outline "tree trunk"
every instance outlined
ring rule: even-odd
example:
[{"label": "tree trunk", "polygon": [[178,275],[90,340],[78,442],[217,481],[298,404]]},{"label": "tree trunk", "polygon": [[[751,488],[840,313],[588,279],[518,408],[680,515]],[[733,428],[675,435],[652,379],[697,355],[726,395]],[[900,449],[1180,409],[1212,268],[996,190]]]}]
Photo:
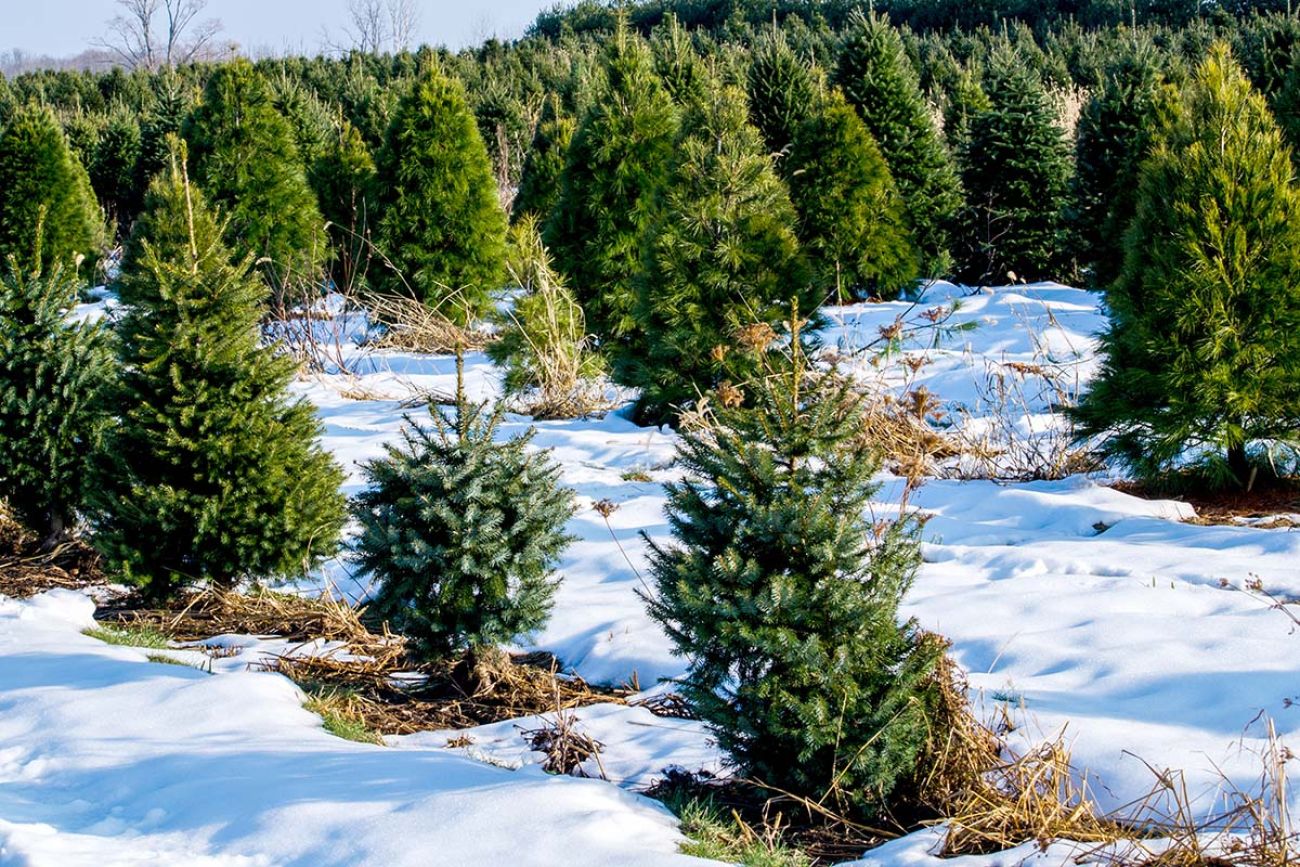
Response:
[{"label": "tree trunk", "polygon": [[1246,451],[1246,445],[1242,444],[1229,446],[1227,453],[1227,460],[1230,471],[1244,489],[1249,490],[1251,482],[1251,470]]},{"label": "tree trunk", "polygon": [[50,515],[47,525],[47,532],[40,545],[40,552],[50,552],[67,540],[69,534],[66,521],[63,515],[55,513]]}]

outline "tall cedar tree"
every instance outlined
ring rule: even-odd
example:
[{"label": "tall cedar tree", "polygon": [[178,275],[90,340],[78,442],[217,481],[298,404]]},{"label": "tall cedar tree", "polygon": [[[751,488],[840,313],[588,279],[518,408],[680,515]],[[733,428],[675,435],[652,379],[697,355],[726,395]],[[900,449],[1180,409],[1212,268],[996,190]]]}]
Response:
[{"label": "tall cedar tree", "polygon": [[520,186],[512,207],[512,217],[516,220],[532,213],[544,225],[554,211],[559,197],[561,180],[570,144],[577,126],[577,120],[565,114],[559,97],[553,94],[547,100],[532,143],[525,160]]},{"label": "tall cedar tree", "polygon": [[86,171],[71,151],[59,123],[50,109],[32,104],[19,109],[0,137],[0,264],[15,256],[20,268],[29,269],[34,255],[39,254],[39,271],[50,272],[57,267],[75,268],[78,255],[94,262],[104,239],[101,215]]},{"label": "tall cedar tree", "polygon": [[297,574],[335,550],[346,510],[339,488],[344,474],[316,441],[322,429],[310,404],[290,398],[286,388],[296,372],[292,361],[259,344],[259,321],[264,290],[247,257],[233,264],[218,221],[178,161],[153,184],[126,251],[118,288],[126,313],[118,327],[120,381],[113,398],[119,421],[107,435],[94,495],[95,543],[113,567],[152,596],[163,597],[196,580],[229,587],[242,578]]},{"label": "tall cedar tree", "polygon": [[[799,57],[789,45],[782,30],[774,28],[762,36],[753,50],[747,78],[747,83],[751,120],[760,132],[770,153],[784,154],[792,143],[796,131],[822,100],[818,80],[812,68]],[[784,177],[789,178],[790,172],[785,162],[778,160],[778,167]]]},{"label": "tall cedar tree", "polygon": [[894,787],[914,770],[925,741],[939,642],[925,638],[914,621],[898,622],[898,607],[921,561],[915,525],[905,521],[876,527],[864,514],[878,486],[873,480],[880,461],[857,444],[863,401],[842,378],[809,370],[797,334],[790,350],[767,350],[743,405],[719,400],[702,423],[683,430],[676,458],[685,478],[666,485],[674,545],[650,544],[654,594],[647,599],[650,615],[663,626],[688,668],[682,691],[747,777],[814,799],[833,794],[832,808],[846,815],[868,816],[883,806]]},{"label": "tall cedar tree", "polygon": [[679,165],[663,192],[659,218],[644,236],[644,270],[638,282],[637,321],[646,341],[642,353],[616,357],[615,375],[622,383],[642,389],[635,414],[644,423],[662,423],[725,380],[741,381],[749,372],[745,354],[728,351],[741,328],[757,323],[781,323],[790,298],[797,295],[802,315],[810,315],[822,299],[813,287],[795,234],[795,212],[757,132],[747,121],[746,98],[741,90],[711,82],[707,97],[683,119],[683,136],[676,149]]},{"label": "tall cedar tree", "polygon": [[905,214],[904,205],[877,144],[856,112],[838,91],[830,95],[798,129],[787,162],[790,194],[799,216],[799,235],[819,287],[842,302],[850,295],[895,298],[904,287],[919,276],[919,258]]},{"label": "tall cedar tree", "polygon": [[547,619],[558,582],[552,570],[570,540],[563,530],[574,509],[572,493],[558,484],[559,468],[546,454],[529,450],[532,432],[498,442],[496,437],[504,411],[468,402],[461,387],[455,411],[430,405],[432,428],[407,420],[400,445],[386,447],[387,456],[363,465],[369,488],[356,498],[352,510],[362,529],[356,542],[358,561],[381,582],[369,610],[406,635],[425,656],[434,658],[505,642],[541,627]]},{"label": "tall cedar tree", "polygon": [[654,72],[652,56],[644,41],[620,26],[604,51],[605,81],[581,121],[569,149],[556,208],[546,226],[545,241],[587,315],[588,325],[611,357],[634,356],[643,348],[644,338],[638,332],[635,279],[641,268],[640,243],[655,219],[659,193],[678,160],[675,145],[678,118],[671,98]]},{"label": "tall cedar tree", "polygon": [[878,143],[905,203],[926,271],[936,275],[947,270],[951,262],[950,250],[952,225],[963,201],[956,168],[930,113],[899,34],[882,15],[855,13],[851,16],[840,53],[836,79]]},{"label": "tall cedar tree", "polygon": [[1103,447],[1144,479],[1158,478],[1189,452],[1208,451],[1220,482],[1248,485],[1251,472],[1247,446],[1255,440],[1295,440],[1300,433],[1300,194],[1292,181],[1290,154],[1262,96],[1255,92],[1225,46],[1218,43],[1198,70],[1142,168],[1136,215],[1127,235],[1124,270],[1107,295],[1111,323],[1103,338],[1104,367],[1078,410],[1082,436],[1109,433]]},{"label": "tall cedar tree", "polygon": [[19,522],[40,536],[44,548],[51,548],[67,538],[89,490],[88,470],[91,456],[97,449],[110,417],[102,397],[113,374],[107,331],[99,324],[70,323],[67,312],[77,303],[77,284],[59,267],[47,274],[26,271],[12,258],[0,278],[0,493]]},{"label": "tall cedar tree", "polygon": [[488,311],[492,294],[503,286],[507,220],[498,199],[492,164],[460,82],[434,64],[419,76],[397,107],[378,160],[380,222],[377,235],[379,251],[392,266],[374,270],[382,286],[395,293],[414,294],[432,307],[445,307],[448,315],[472,317]]},{"label": "tall cedar tree", "polygon": [[1085,106],[1078,123],[1076,145],[1076,171],[1073,181],[1071,218],[1076,254],[1082,267],[1087,270],[1091,286],[1105,288],[1118,277],[1124,261],[1123,237],[1135,211],[1139,168],[1149,148],[1162,113],[1167,111],[1160,60],[1154,46],[1146,40],[1124,48],[1107,68],[1101,85]]},{"label": "tall cedar tree", "polygon": [[273,289],[281,289],[295,278],[315,276],[328,251],[323,219],[314,194],[307,182],[305,166],[296,143],[293,128],[274,106],[270,87],[249,62],[239,60],[217,67],[186,124],[186,136],[193,152],[196,178],[204,193],[227,215],[226,243],[240,255],[253,255]]},{"label": "tall cedar tree", "polygon": [[1031,281],[1058,277],[1066,259],[1063,217],[1069,191],[1070,169],[1069,148],[1050,99],[1037,74],[1012,48],[1002,47],[991,60],[984,85],[991,107],[972,118],[963,159],[963,179],[968,201],[965,236],[970,247],[963,257],[962,278],[974,283],[999,282],[1014,274],[1017,279]]}]

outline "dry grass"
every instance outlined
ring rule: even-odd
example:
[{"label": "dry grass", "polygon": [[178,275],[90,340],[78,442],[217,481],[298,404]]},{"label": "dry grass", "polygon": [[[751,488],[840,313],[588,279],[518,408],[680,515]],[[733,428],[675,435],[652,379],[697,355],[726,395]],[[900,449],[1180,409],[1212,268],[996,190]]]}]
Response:
[{"label": "dry grass", "polygon": [[434,354],[446,354],[481,349],[493,338],[487,333],[459,326],[443,313],[414,298],[373,293],[363,297],[362,302],[369,312],[372,320],[384,324],[385,331],[375,344],[379,348]]},{"label": "dry grass", "polygon": [[933,393],[922,387],[907,392],[901,400],[883,389],[870,394],[864,402],[860,432],[861,446],[875,449],[881,454],[886,468],[916,484],[924,477],[936,475],[938,462],[960,454],[960,445],[931,424],[943,417]]},{"label": "dry grass", "polygon": [[544,753],[546,757],[541,766],[546,773],[583,777],[590,777],[583,764],[592,758],[597,763],[599,779],[608,779],[600,758],[603,745],[577,728],[577,715],[571,710],[557,710],[553,718],[540,728],[524,731],[524,736],[532,750]]},{"label": "dry grass", "polygon": [[40,551],[35,538],[14,521],[4,509],[0,506],[0,594],[19,599],[25,599],[52,589],[81,589],[105,585],[101,557],[83,541],[75,540],[61,544],[48,551]]}]

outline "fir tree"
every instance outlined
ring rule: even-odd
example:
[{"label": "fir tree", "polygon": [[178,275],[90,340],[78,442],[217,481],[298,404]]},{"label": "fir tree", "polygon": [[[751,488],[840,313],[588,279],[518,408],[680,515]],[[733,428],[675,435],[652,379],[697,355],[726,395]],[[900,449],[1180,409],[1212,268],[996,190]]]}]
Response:
[{"label": "fir tree", "polygon": [[306,178],[306,169],[289,122],[276,110],[268,84],[248,61],[240,60],[217,67],[186,125],[186,137],[192,148],[197,180],[204,193],[227,215],[226,242],[235,252],[254,255],[273,289],[280,289],[295,276],[313,275],[323,262],[328,249],[320,210]]},{"label": "fir tree", "polygon": [[1123,236],[1135,210],[1139,167],[1146,154],[1163,108],[1163,78],[1158,55],[1152,44],[1144,41],[1125,49],[1106,69],[1103,82],[1083,109],[1077,129],[1076,162],[1070,218],[1080,265],[1088,270],[1091,284],[1098,288],[1109,286],[1119,274],[1123,263]]},{"label": "fir tree", "polygon": [[374,189],[376,182],[376,168],[370,152],[356,128],[344,118],[340,116],[335,118],[328,138],[309,170],[308,179],[318,199],[326,224],[332,250],[330,269],[334,285],[341,287],[353,287],[366,275],[371,258],[370,235],[374,219]]},{"label": "fir tree", "polygon": [[[773,28],[763,36],[754,48],[747,78],[751,120],[761,133],[768,149],[773,153],[784,153],[793,141],[796,131],[817,107],[821,99],[818,82],[811,67],[800,59],[787,42],[783,31]],[[790,174],[783,162],[778,161],[778,167],[787,178]]]},{"label": "fir tree", "polygon": [[1013,273],[1017,279],[1031,281],[1058,277],[1065,260],[1062,217],[1067,200],[1070,168],[1069,151],[1062,130],[1057,126],[1056,113],[1039,77],[1011,50],[1003,47],[990,62],[984,87],[992,107],[972,118],[964,157],[963,178],[968,200],[965,237],[971,248],[964,257],[962,276],[971,282],[1003,281]]},{"label": "fir tree", "polygon": [[879,145],[907,207],[909,218],[928,273],[943,273],[950,265],[951,228],[963,200],[954,163],[927,107],[914,71],[898,34],[883,16],[855,12],[849,22],[845,41],[840,50],[837,81],[860,114]]},{"label": "fir tree", "polygon": [[659,190],[665,184],[677,157],[674,147],[678,120],[671,98],[654,72],[651,55],[642,40],[621,27],[605,49],[606,81],[582,119],[569,148],[558,201],[545,230],[545,240],[588,317],[589,325],[610,355],[634,355],[643,342],[637,331],[635,278],[640,270],[640,241],[655,217]]},{"label": "fir tree", "polygon": [[98,324],[71,324],[66,316],[77,300],[77,283],[59,266],[47,274],[26,271],[13,256],[0,278],[0,493],[19,522],[39,535],[46,549],[54,547],[69,535],[90,487],[88,476],[90,456],[96,451],[110,418],[102,397],[113,374],[107,332]]},{"label": "fir tree", "polygon": [[577,123],[575,119],[565,114],[558,98],[553,95],[546,101],[531,147],[526,157],[520,186],[512,207],[512,215],[517,219],[533,213],[544,225],[554,211],[559,197],[561,180],[569,148]]},{"label": "fir tree", "polygon": [[670,12],[653,35],[650,43],[655,63],[655,71],[668,93],[679,106],[689,107],[706,95],[708,74],[692,42],[690,35],[681,25],[676,15]]},{"label": "fir tree", "polygon": [[790,298],[797,295],[802,313],[809,315],[821,299],[812,286],[796,239],[794,209],[756,130],[748,123],[745,96],[739,89],[711,83],[708,97],[683,120],[684,135],[677,147],[679,166],[664,189],[659,219],[644,236],[644,272],[639,280],[638,323],[646,338],[641,353],[616,357],[615,375],[623,383],[641,388],[636,414],[641,421],[662,423],[724,380],[740,380],[747,372],[744,354],[728,352],[738,330],[756,323],[780,323]]},{"label": "fir tree", "polygon": [[354,502],[353,513],[362,528],[356,543],[357,560],[381,582],[368,610],[408,637],[424,656],[435,658],[505,642],[542,627],[548,617],[558,582],[552,570],[570,540],[563,528],[574,510],[572,494],[558,484],[559,468],[546,454],[529,451],[531,432],[500,442],[495,441],[504,411],[470,403],[460,387],[455,412],[430,406],[432,428],[407,419],[400,446],[386,446],[387,456],[363,466],[369,486]]},{"label": "fir tree", "polygon": [[125,109],[117,109],[107,120],[101,132],[88,170],[91,184],[110,221],[115,222],[120,233],[127,232],[142,203],[144,189],[138,182],[137,165],[141,157],[142,149],[141,129],[137,119]]},{"label": "fir tree", "polygon": [[1249,486],[1252,472],[1248,447],[1259,440],[1295,442],[1300,433],[1300,195],[1292,181],[1290,154],[1262,96],[1255,92],[1223,44],[1217,44],[1199,68],[1142,169],[1135,217],[1127,236],[1124,270],[1106,296],[1111,320],[1102,342],[1105,358],[1101,372],[1078,410],[1082,436],[1108,433],[1103,448],[1146,480],[1170,471],[1184,455],[1202,453],[1218,471],[1210,480]]},{"label": "fir tree", "polygon": [[989,110],[992,106],[980,82],[979,76],[969,68],[964,68],[957,75],[947,95],[947,100],[944,109],[944,132],[950,151],[956,158],[965,154],[967,149],[971,122],[974,117]]},{"label": "fir tree", "polygon": [[653,590],[647,605],[689,667],[682,691],[746,776],[787,791],[830,802],[843,815],[868,816],[880,808],[899,782],[913,773],[926,740],[933,674],[940,652],[938,642],[925,639],[914,621],[898,622],[898,607],[920,564],[919,542],[911,521],[874,526],[864,513],[876,490],[877,457],[857,445],[863,401],[842,378],[809,370],[797,332],[789,350],[765,350],[759,376],[745,386],[745,402],[715,400],[701,422],[682,431],[677,460],[686,477],[667,485],[668,516],[676,544],[650,544]]},{"label": "fir tree", "polygon": [[86,171],[72,153],[58,121],[49,109],[31,104],[19,110],[0,136],[0,264],[14,256],[24,268],[39,249],[39,270],[48,273],[59,267],[76,268],[80,256],[94,263],[104,239],[102,220]]},{"label": "fir tree", "polygon": [[850,294],[892,298],[919,275],[919,260],[901,200],[880,150],[854,109],[836,91],[799,128],[787,160],[790,194],[799,217],[799,236],[820,287],[834,289],[834,297],[842,302]]},{"label": "fir tree", "polygon": [[309,403],[291,399],[286,389],[294,374],[294,362],[259,344],[259,322],[264,291],[247,258],[234,264],[222,238],[222,227],[198,190],[189,183],[179,158],[153,185],[127,248],[117,290],[127,313],[118,325],[120,382],[112,398],[119,421],[107,435],[93,500],[97,546],[112,566],[153,596],[166,596],[184,585],[203,580],[229,587],[242,578],[295,575],[335,549],[346,509],[339,488],[344,474],[315,441],[322,430]]},{"label": "fir tree", "polygon": [[491,162],[460,83],[434,65],[418,78],[397,108],[378,159],[381,215],[378,233],[379,250],[392,265],[392,270],[375,274],[391,292],[413,292],[432,307],[452,302],[450,313],[475,315],[488,309],[491,293],[501,288],[504,276],[506,218],[499,202]]}]

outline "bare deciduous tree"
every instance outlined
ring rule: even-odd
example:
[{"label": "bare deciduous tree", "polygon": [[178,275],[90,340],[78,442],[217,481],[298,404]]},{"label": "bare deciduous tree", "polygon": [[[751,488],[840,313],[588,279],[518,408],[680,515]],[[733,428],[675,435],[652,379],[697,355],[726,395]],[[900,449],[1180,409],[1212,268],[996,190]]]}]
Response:
[{"label": "bare deciduous tree", "polygon": [[419,25],[420,14],[416,0],[387,0],[387,4],[389,23],[389,33],[392,50],[396,52],[407,50],[411,48]]},{"label": "bare deciduous tree", "polygon": [[188,62],[210,56],[214,39],[222,28],[218,19],[196,20],[207,5],[206,0],[116,0],[123,13],[114,17],[107,25],[108,36],[95,43],[111,51],[129,67],[154,69]]},{"label": "bare deciduous tree", "polygon": [[[347,8],[350,24],[344,31],[352,49],[365,53],[379,53],[386,50],[397,52],[409,49],[414,41],[419,24],[420,16],[417,0],[349,0]],[[342,46],[331,45],[337,50]]]}]

